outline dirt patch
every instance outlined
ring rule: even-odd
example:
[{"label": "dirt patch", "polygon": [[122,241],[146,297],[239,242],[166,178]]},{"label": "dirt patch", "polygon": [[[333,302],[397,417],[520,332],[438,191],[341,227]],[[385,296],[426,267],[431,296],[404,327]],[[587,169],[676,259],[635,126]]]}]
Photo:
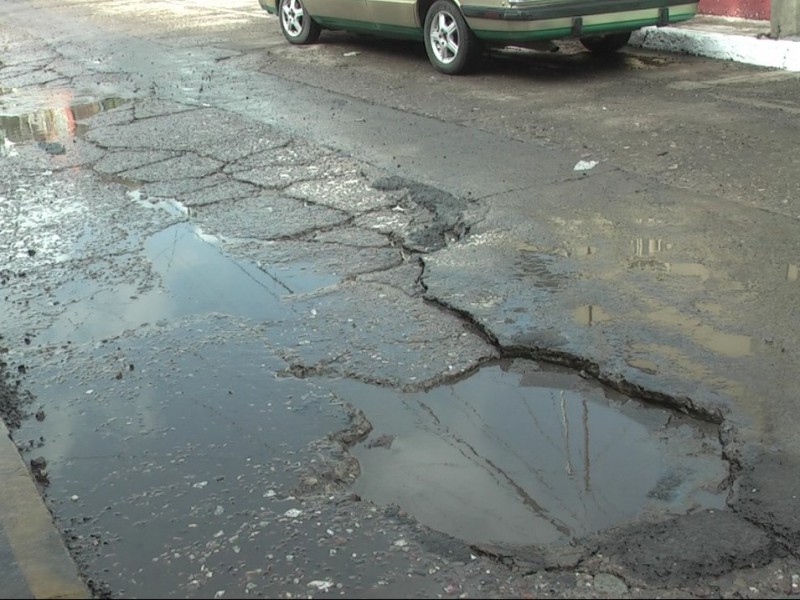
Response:
[{"label": "dirt patch", "polygon": [[615,571],[629,582],[636,582],[643,586],[655,584],[669,587],[697,585],[706,578],[729,573],[738,569],[760,567],[766,565],[774,554],[774,544],[766,533],[754,525],[728,511],[702,511],[654,524],[643,523],[620,529],[617,535],[612,535],[593,553],[595,557],[604,557],[594,564],[595,560],[587,561],[585,566],[592,570],[606,570]]},{"label": "dirt patch", "polygon": [[8,428],[13,429],[19,428],[21,422],[27,415],[25,407],[31,403],[33,399],[30,393],[21,389],[22,382],[19,376],[25,372],[25,366],[20,364],[15,367],[10,366],[4,358],[8,352],[8,348],[3,345],[3,337],[0,335],[0,415]]},{"label": "dirt patch", "polygon": [[786,473],[797,473],[798,465],[794,458],[782,452],[763,453],[753,464],[746,467],[740,478],[736,497],[732,503],[732,509],[746,520],[774,533],[794,555],[798,555],[800,544],[800,482],[796,476],[786,476]]},{"label": "dirt patch", "polygon": [[311,450],[317,455],[300,472],[298,485],[294,493],[303,496],[343,492],[350,488],[361,473],[359,463],[349,452],[350,447],[366,438],[372,430],[372,425],[361,410],[354,407],[348,403],[344,407],[349,421],[347,427],[332,434],[326,439],[311,443]]}]

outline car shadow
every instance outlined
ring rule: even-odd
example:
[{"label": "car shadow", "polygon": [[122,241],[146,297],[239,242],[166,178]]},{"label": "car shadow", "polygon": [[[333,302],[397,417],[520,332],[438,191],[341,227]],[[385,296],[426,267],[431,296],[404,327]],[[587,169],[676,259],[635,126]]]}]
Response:
[{"label": "car shadow", "polygon": [[[517,48],[487,49],[475,67],[466,77],[491,77],[500,76],[534,80],[544,82],[584,81],[588,79],[601,77],[629,69],[632,60],[640,61],[642,57],[634,57],[628,47],[610,55],[595,54],[583,48],[577,40],[560,40],[555,43],[556,51],[533,50]],[[369,55],[376,65],[390,62],[403,61],[409,63],[409,69],[427,69],[430,74],[438,74],[429,63],[423,42],[416,41],[388,39],[368,34],[359,34],[341,31],[325,31],[323,43],[328,47],[340,46],[341,53],[357,52]]]},{"label": "car shadow", "polygon": [[[578,49],[574,48],[577,42],[567,42],[559,45],[559,49],[555,51],[541,51],[513,48],[488,50],[474,73],[489,73],[509,76],[528,77],[540,81],[545,80],[562,81],[573,79],[581,80],[600,76],[610,73],[618,73],[628,67],[629,57],[625,50],[607,55],[599,55],[582,48]],[[568,43],[571,47],[565,48]]]}]

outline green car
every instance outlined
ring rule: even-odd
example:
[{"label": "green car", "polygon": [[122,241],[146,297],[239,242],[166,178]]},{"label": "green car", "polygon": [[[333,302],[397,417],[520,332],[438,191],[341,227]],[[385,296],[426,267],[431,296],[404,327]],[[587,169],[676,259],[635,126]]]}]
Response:
[{"label": "green car", "polygon": [[644,26],[663,26],[687,20],[695,16],[698,3],[684,0],[259,0],[260,5],[270,13],[278,15],[283,34],[292,44],[308,44],[316,42],[322,29],[344,30],[395,38],[406,38],[424,41],[428,57],[434,68],[449,75],[470,71],[485,47],[539,47],[542,42],[565,38],[578,38],[587,49],[599,53],[613,53],[628,43],[631,33]]}]

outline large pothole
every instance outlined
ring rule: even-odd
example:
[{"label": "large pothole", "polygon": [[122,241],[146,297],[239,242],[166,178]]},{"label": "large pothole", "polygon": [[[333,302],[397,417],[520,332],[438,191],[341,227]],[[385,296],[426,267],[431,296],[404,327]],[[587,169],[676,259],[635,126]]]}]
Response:
[{"label": "large pothole", "polygon": [[[359,495],[380,505],[397,505],[431,528],[469,542],[514,545],[567,543],[598,531],[640,519],[724,506],[729,470],[722,453],[717,427],[663,407],[650,406],[617,393],[566,368],[544,367],[530,360],[515,359],[487,364],[469,376],[426,392],[404,393],[392,387],[371,385],[352,379],[320,380],[320,386],[363,411],[374,427],[370,437],[350,449],[360,464],[361,474],[355,485]],[[149,325],[224,314],[261,322],[314,318],[294,313],[298,308],[286,300],[297,291],[304,292],[336,284],[336,279],[316,275],[310,265],[295,264],[267,267],[229,259],[215,240],[184,221],[168,227],[145,241],[144,252],[162,284],[154,289],[117,288],[79,295],[73,285],[54,293],[62,310],[38,342],[55,343],[68,338],[75,344],[116,336]]]},{"label": "large pothole", "polygon": [[717,427],[664,408],[648,406],[609,390],[599,384],[562,369],[544,368],[530,361],[513,360],[487,365],[463,380],[425,392],[406,394],[345,379],[335,384],[336,394],[363,410],[374,426],[371,436],[351,450],[361,464],[362,475],[355,486],[362,497],[383,505],[397,504],[427,526],[470,542],[518,545],[565,543],[604,529],[638,519],[724,506],[728,466],[722,457]]},{"label": "large pothole", "polygon": [[[148,454],[153,435],[165,438],[162,454],[170,457],[180,451],[191,457],[201,445],[216,462],[263,453],[262,432],[271,431],[294,451],[326,427],[317,413],[305,421],[288,399],[286,420],[270,409],[284,398],[301,397],[303,410],[317,410],[324,391],[312,396],[293,378],[272,386],[286,342],[306,374],[319,365],[342,365],[339,371],[378,381],[401,381],[446,355],[435,380],[453,363],[455,372],[480,362],[493,348],[481,339],[472,342],[457,318],[440,330],[434,327],[441,314],[422,313],[415,298],[401,298],[414,307],[401,313],[407,321],[393,329],[386,324],[399,317],[369,295],[377,290],[386,297],[391,289],[368,285],[324,303],[314,292],[341,284],[341,276],[321,274],[303,261],[263,264],[228,257],[219,239],[182,220],[143,240],[140,280],[127,270],[119,279],[99,280],[94,272],[75,275],[49,291],[52,309],[36,341],[47,349],[73,344],[69,356],[85,356],[112,341],[111,354],[93,358],[103,371],[80,382],[83,366],[75,366],[66,409],[55,395],[47,403],[47,412],[66,411],[69,419],[48,418],[51,459],[85,440],[74,457],[93,455],[92,443],[112,455],[97,438],[110,445],[123,436],[127,455]],[[611,391],[566,369],[544,368],[526,359],[487,364],[467,377],[425,392],[404,393],[393,387],[371,385],[352,379],[320,379],[320,387],[361,409],[374,427],[371,436],[349,449],[362,467],[355,491],[379,505],[398,505],[428,527],[469,542],[521,545],[567,543],[600,530],[659,515],[723,507],[728,473],[716,427],[662,407],[653,407]],[[96,468],[55,463],[53,483],[85,490]],[[185,467],[182,453],[167,477],[179,481],[204,474],[201,464]],[[133,471],[112,461],[108,477],[127,481]],[[218,477],[243,476],[232,467],[220,464]],[[152,207],[184,210],[180,204],[162,201]],[[542,265],[528,259],[525,269],[539,273]],[[266,477],[247,489],[247,494],[260,492]],[[217,426],[222,414],[232,425],[224,431]],[[132,412],[122,424],[116,414],[124,409]],[[126,397],[116,389],[131,381]],[[131,207],[145,202],[134,192]],[[353,253],[340,249],[342,264]],[[479,349],[459,355],[470,343]],[[378,368],[393,378],[374,376]],[[222,322],[218,332],[209,323]]]}]

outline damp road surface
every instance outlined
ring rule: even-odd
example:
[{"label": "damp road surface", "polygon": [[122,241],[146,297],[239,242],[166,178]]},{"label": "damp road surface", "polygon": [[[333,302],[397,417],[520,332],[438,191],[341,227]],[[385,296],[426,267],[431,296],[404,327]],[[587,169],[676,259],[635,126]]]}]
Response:
[{"label": "damp road surface", "polygon": [[[96,1],[4,0],[0,19],[0,412],[78,570],[95,597],[751,597],[800,595],[800,442],[796,430],[800,237],[797,160],[788,150],[797,136],[797,75],[630,48],[603,62],[567,42],[558,53],[498,52],[471,78],[449,78],[434,74],[417,46],[326,31],[319,46],[291,47],[259,4],[237,0]],[[14,539],[3,535],[3,557],[15,556]],[[9,530],[8,508],[0,506],[0,532]]]}]

